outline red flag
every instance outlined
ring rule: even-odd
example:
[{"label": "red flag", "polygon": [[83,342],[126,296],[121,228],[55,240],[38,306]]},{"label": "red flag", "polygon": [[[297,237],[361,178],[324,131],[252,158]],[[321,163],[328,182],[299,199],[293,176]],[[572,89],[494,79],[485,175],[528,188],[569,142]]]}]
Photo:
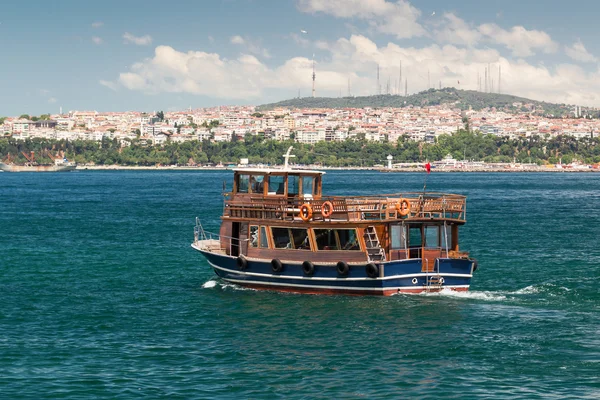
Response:
[{"label": "red flag", "polygon": [[428,161],[425,165],[425,168],[428,174],[430,173],[431,169],[431,165]]}]

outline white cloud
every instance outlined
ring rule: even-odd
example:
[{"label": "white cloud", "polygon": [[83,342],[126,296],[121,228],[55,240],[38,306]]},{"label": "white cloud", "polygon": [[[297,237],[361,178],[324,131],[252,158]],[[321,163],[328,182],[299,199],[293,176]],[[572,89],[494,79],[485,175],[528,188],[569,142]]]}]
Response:
[{"label": "white cloud", "polygon": [[99,45],[103,43],[103,39],[99,37],[94,36],[93,38],[92,36],[92,40],[95,44]]},{"label": "white cloud", "polygon": [[114,82],[104,80],[100,80],[99,83],[104,86],[114,91],[116,91],[118,88],[118,84]]},{"label": "white cloud", "polygon": [[241,45],[245,43],[245,41],[241,36],[237,35],[234,36],[230,38],[230,43],[234,44],[238,44]]},{"label": "white cloud", "polygon": [[46,101],[50,104],[53,104],[57,102],[57,99],[53,97],[51,97]]},{"label": "white cloud", "polygon": [[587,51],[587,50],[579,38],[578,41],[571,46],[565,46],[565,53],[572,59],[576,61],[585,62],[594,62],[598,61],[597,57]]},{"label": "white cloud", "polygon": [[265,57],[266,58],[270,58],[271,56],[268,50],[264,48],[260,45],[260,41],[253,40],[247,37],[243,37],[236,35],[230,38],[230,43],[238,45],[241,45],[245,47],[245,52]]},{"label": "white cloud", "polygon": [[131,44],[142,45],[148,45],[152,43],[152,39],[150,35],[146,35],[139,37],[137,37],[133,35],[128,32],[125,32],[123,36],[124,42],[126,44],[133,43]]},{"label": "white cloud", "polygon": [[103,22],[99,21],[95,22],[94,22],[90,25],[94,28],[99,28],[103,26],[104,24]]},{"label": "white cloud", "polygon": [[558,49],[558,44],[552,40],[550,36],[545,32],[536,30],[528,30],[521,26],[514,26],[509,31],[502,28],[496,24],[490,23],[480,25],[478,29],[480,33],[486,37],[486,39],[494,43],[503,45],[512,51],[513,55],[519,57],[526,57],[534,55],[534,50],[540,50],[546,53],[555,53]]},{"label": "white cloud", "polygon": [[[563,64],[552,68],[528,63],[522,59],[512,61],[503,57],[494,49],[463,48],[448,44],[442,46],[435,44],[423,47],[402,47],[392,42],[380,47],[367,37],[357,34],[328,43],[328,59],[316,59],[316,80],[317,94],[323,96],[337,96],[341,88],[345,92],[349,78],[353,95],[367,95],[376,93],[376,65],[380,64],[380,85],[385,88],[389,78],[392,93],[405,86],[398,82],[398,64],[401,59],[403,80],[408,79],[409,94],[427,89],[427,76],[429,71],[431,86],[456,86],[459,80],[461,89],[474,90],[478,89],[478,75],[483,79],[485,69],[490,63],[495,89],[498,84],[498,66],[502,67],[502,92],[545,101],[586,105],[600,105],[600,72],[588,73],[573,64]],[[224,99],[234,99],[257,103],[280,99],[282,90],[287,90],[291,98],[300,87],[309,92],[311,84],[312,61],[305,57],[293,57],[278,65],[268,66],[252,55],[242,54],[238,59],[225,59],[218,54],[199,51],[180,52],[168,46],[158,46],[153,57],[137,63],[128,71],[120,74],[118,84],[128,89],[150,94],[167,93],[188,93]],[[100,81],[103,85],[112,88],[110,84]]]},{"label": "white cloud", "polygon": [[421,11],[414,7],[407,1],[403,0],[399,0],[395,2],[389,2],[385,0],[298,0],[297,6],[300,11],[307,13],[322,13],[331,15],[338,18],[353,18],[366,20],[370,26],[379,32],[396,36],[398,38],[408,38],[421,36],[425,36],[426,32],[422,25],[417,21],[421,15]]},{"label": "white cloud", "polygon": [[307,47],[310,45],[310,41],[302,36],[296,33],[291,33],[290,36],[294,42],[303,47]]},{"label": "white cloud", "polygon": [[482,35],[478,30],[471,27],[463,20],[452,13],[445,13],[443,16],[443,22],[440,24],[441,28],[435,30],[435,37],[439,43],[450,43],[469,46],[475,46],[481,39]]}]

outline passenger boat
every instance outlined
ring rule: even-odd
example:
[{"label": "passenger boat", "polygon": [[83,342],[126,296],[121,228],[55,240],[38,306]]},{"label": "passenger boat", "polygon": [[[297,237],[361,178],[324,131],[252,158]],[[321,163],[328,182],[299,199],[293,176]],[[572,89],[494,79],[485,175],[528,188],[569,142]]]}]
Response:
[{"label": "passenger boat", "polygon": [[54,156],[50,153],[47,154],[54,162],[54,164],[44,165],[39,163],[35,160],[34,151],[29,155],[23,152],[23,154],[26,158],[28,162],[24,165],[18,165],[13,162],[9,153],[6,159],[6,163],[0,161],[0,171],[7,172],[67,172],[75,170],[78,164],[69,161],[65,156]]},{"label": "passenger boat", "polygon": [[285,156],[285,167],[264,169],[234,168],[232,192],[225,194],[224,210],[219,234],[206,232],[197,217],[192,247],[204,255],[218,276],[228,282],[252,288],[318,294],[389,295],[404,293],[436,292],[444,289],[467,291],[478,262],[459,248],[459,228],[466,223],[466,197],[462,195],[426,192],[389,194],[373,196],[329,196],[322,193],[323,172],[314,170],[299,170],[288,167],[291,147]]}]

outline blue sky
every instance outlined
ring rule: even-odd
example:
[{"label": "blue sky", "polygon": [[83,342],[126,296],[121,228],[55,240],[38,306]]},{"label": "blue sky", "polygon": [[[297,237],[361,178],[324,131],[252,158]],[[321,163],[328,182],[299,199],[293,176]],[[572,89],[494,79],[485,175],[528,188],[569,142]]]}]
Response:
[{"label": "blue sky", "polygon": [[[259,104],[298,96],[309,96],[311,91],[311,58],[315,55],[317,96],[366,95],[381,92],[404,90],[404,83],[399,85],[399,63],[403,64],[402,81],[407,80],[409,93],[440,85],[472,89],[485,88],[486,67],[490,70],[488,87],[498,91],[498,67],[502,69],[501,91],[542,100],[600,107],[600,85],[598,27],[596,16],[600,14],[600,2],[584,1],[579,2],[510,0],[494,4],[479,1],[291,0],[138,1],[132,0],[94,2],[65,0],[55,2],[23,0],[4,5],[0,18],[0,42],[3,60],[0,77],[0,115],[55,113],[59,110],[139,111],[168,110],[234,104]],[[380,89],[375,73],[380,64]]]}]

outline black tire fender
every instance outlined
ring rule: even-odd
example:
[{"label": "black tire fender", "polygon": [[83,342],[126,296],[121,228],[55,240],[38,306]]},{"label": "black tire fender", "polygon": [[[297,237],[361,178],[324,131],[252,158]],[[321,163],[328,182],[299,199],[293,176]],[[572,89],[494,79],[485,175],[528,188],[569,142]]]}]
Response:
[{"label": "black tire fender", "polygon": [[245,256],[243,255],[241,255],[237,257],[236,262],[238,269],[243,271],[244,270],[247,268],[248,264],[248,262]]},{"label": "black tire fender", "polygon": [[314,274],[315,268],[313,263],[309,261],[304,261],[302,264],[302,268],[304,275],[308,276],[312,276]]},{"label": "black tire fender", "polygon": [[348,263],[343,261],[339,261],[336,265],[336,268],[339,275],[346,276],[349,272],[350,267],[349,267]]},{"label": "black tire fender", "polygon": [[278,259],[274,259],[271,261],[271,265],[273,273],[279,273],[283,271],[283,266],[282,262]]},{"label": "black tire fender", "polygon": [[373,278],[377,278],[379,275],[379,270],[378,266],[374,263],[368,263],[366,266],[366,273],[368,277]]}]

